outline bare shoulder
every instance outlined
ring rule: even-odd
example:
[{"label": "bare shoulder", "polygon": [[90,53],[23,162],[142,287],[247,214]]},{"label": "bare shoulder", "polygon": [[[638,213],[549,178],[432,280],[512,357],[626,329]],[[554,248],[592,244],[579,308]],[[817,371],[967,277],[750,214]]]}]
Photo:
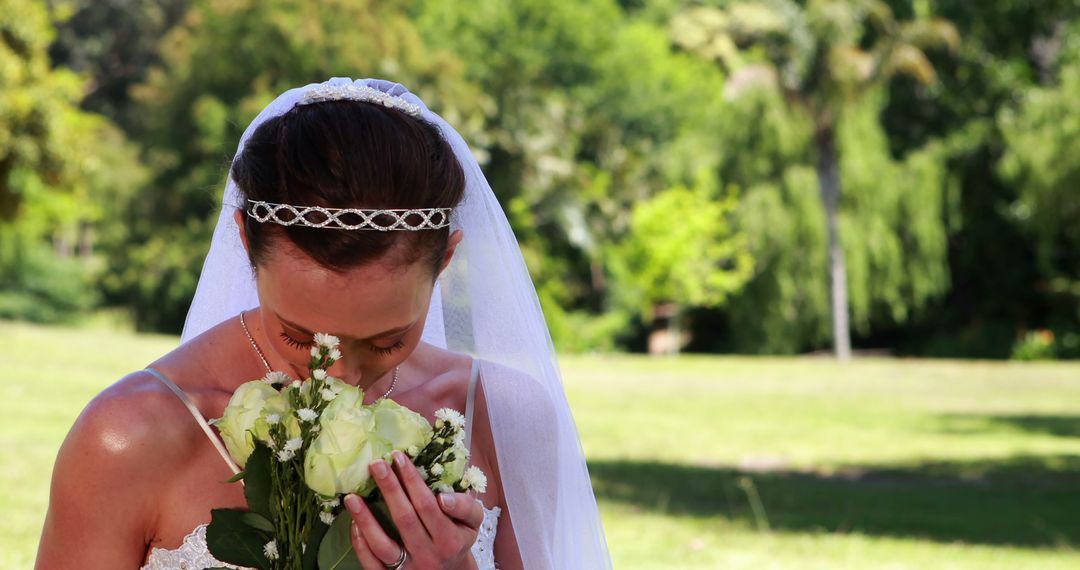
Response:
[{"label": "bare shoulder", "polygon": [[416,388],[426,401],[430,402],[436,407],[450,407],[462,410],[465,403],[465,395],[470,375],[472,360],[470,356],[440,348],[425,343],[418,349],[413,372],[421,382]]},{"label": "bare shoulder", "polygon": [[78,459],[109,461],[142,461],[149,453],[159,458],[162,445],[177,441],[178,436],[190,431],[185,429],[192,419],[175,394],[147,371],[138,371],[126,376],[97,395],[86,407],[76,421],[60,453],[67,452],[69,447],[93,452],[93,454],[78,454]]},{"label": "bare shoulder", "polygon": [[121,567],[140,562],[156,515],[157,494],[176,473],[187,446],[194,443],[185,433],[181,414],[187,411],[176,403],[176,397],[145,371],[128,375],[96,396],[81,413],[61,446],[53,471],[49,506],[38,552],[38,567],[71,567],[71,556],[77,556],[83,568]]}]

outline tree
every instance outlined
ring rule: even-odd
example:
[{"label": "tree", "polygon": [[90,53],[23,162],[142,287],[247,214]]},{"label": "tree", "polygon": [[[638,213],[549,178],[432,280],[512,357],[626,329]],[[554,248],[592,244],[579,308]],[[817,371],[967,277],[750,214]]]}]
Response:
[{"label": "tree", "polygon": [[631,306],[647,319],[666,321],[666,330],[653,329],[653,334],[662,333],[667,340],[659,351],[650,346],[650,352],[678,352],[682,344],[682,313],[686,307],[715,307],[723,304],[732,293],[739,291],[752,272],[753,261],[741,235],[732,227],[731,219],[738,197],[733,193],[718,198],[713,177],[701,175],[695,187],[678,186],[664,190],[632,207],[626,239],[609,245],[607,255],[614,279],[620,286],[621,303]]},{"label": "tree", "polygon": [[922,48],[939,45],[955,49],[959,42],[956,30],[944,20],[925,17],[909,21],[898,21],[887,4],[876,0],[811,0],[804,6],[789,0],[737,2],[724,8],[697,7],[678,14],[671,24],[676,43],[717,63],[730,73],[727,89],[733,97],[751,88],[763,86],[780,90],[791,107],[807,117],[811,125],[820,200],[825,213],[834,352],[839,359],[850,358],[850,334],[847,272],[838,216],[842,197],[837,135],[844,110],[870,94],[880,92],[892,76],[906,74],[929,86],[935,79],[934,70]]},{"label": "tree", "polygon": [[103,216],[102,207],[109,197],[128,188],[122,181],[116,187],[110,186],[113,171],[137,178],[137,164],[121,133],[100,116],[79,110],[84,81],[69,70],[52,68],[46,51],[54,35],[53,25],[64,14],[49,10],[43,3],[0,0],[0,317],[48,321],[62,320],[94,305],[97,296],[88,279],[95,268],[94,232]]},{"label": "tree", "polygon": [[517,232],[558,347],[568,349],[609,348],[617,333],[625,336],[638,310],[619,301],[619,280],[607,244],[632,238],[630,213],[635,205],[669,188],[695,185],[697,173],[714,168],[718,151],[706,143],[721,114],[723,76],[715,66],[672,48],[662,26],[627,16],[614,0],[559,1],[547,0],[449,2],[418,2],[417,21],[427,41],[454,51],[489,103],[476,143],[485,171]]},{"label": "tree", "polygon": [[1080,58],[1063,66],[1059,84],[1031,89],[1018,109],[1005,109],[999,119],[1008,149],[999,165],[1002,175],[1019,189],[1017,200],[1010,205],[1009,211],[1026,233],[1032,237],[1036,246],[1036,258],[1043,280],[1041,286],[1054,309],[1050,321],[1043,323],[1021,323],[1026,328],[1044,324],[1058,330],[1063,356],[1080,356],[1080,120],[1080,100],[1076,95],[1080,87]]}]

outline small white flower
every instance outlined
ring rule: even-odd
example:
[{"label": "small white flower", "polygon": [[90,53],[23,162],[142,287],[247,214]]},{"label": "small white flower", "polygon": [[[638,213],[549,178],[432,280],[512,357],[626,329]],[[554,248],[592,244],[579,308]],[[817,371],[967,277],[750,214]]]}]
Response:
[{"label": "small white flower", "polygon": [[266,420],[267,424],[271,425],[275,425],[281,422],[281,415],[278,413],[272,413],[266,416]]},{"label": "small white flower", "polygon": [[312,346],[310,350],[310,353],[312,357],[317,358],[321,356],[321,348],[318,346]]},{"label": "small white flower", "polygon": [[441,408],[434,413],[437,420],[441,420],[447,423],[456,430],[463,428],[465,424],[465,418],[461,413],[451,408]]},{"label": "small white flower", "polygon": [[316,345],[331,350],[338,346],[340,342],[339,338],[332,335],[321,333],[315,333],[314,340]]},{"label": "small white flower", "polygon": [[312,377],[317,380],[321,381],[327,379],[327,374],[326,370],[318,368],[312,371]]},{"label": "small white flower", "polygon": [[329,353],[329,358],[336,361],[342,359],[342,354],[338,348],[332,348]]},{"label": "small white flower", "polygon": [[448,485],[444,484],[439,484],[434,487],[434,491],[441,493],[452,493],[454,492],[452,487]]},{"label": "small white flower", "polygon": [[487,483],[486,475],[476,466],[469,466],[466,470],[462,478],[461,483],[462,487],[475,490],[480,493],[484,493],[486,491]]},{"label": "small white flower", "polygon": [[434,463],[436,464],[432,465],[430,471],[432,475],[438,477],[442,475],[444,471],[443,465],[439,463]]},{"label": "small white flower", "polygon": [[318,418],[318,413],[313,410],[309,408],[300,408],[296,413],[300,420],[307,422],[312,422]]},{"label": "small white flower", "polygon": [[303,439],[298,437],[297,438],[293,438],[286,441],[283,447],[284,450],[293,452],[297,451],[302,448],[303,443]]},{"label": "small white flower", "polygon": [[416,469],[421,478],[422,479],[426,481],[429,477],[428,472],[425,468],[421,466],[417,466]]},{"label": "small white flower", "polygon": [[271,371],[261,380],[264,382],[270,384],[288,384],[291,379],[289,375],[280,371]]},{"label": "small white flower", "polygon": [[335,508],[340,505],[340,499],[337,497],[331,498],[333,499],[322,501],[324,500],[319,500],[320,506],[324,509],[331,509]]},{"label": "small white flower", "polygon": [[290,388],[299,389],[301,388],[302,384],[300,380],[293,380],[289,385]]},{"label": "small white flower", "polygon": [[279,558],[279,555],[276,543],[276,540],[272,540],[264,545],[264,553],[268,560],[275,560]]},{"label": "small white flower", "polygon": [[319,515],[320,520],[327,525],[331,525],[336,517],[330,512],[326,511],[322,511]]},{"label": "small white flower", "polygon": [[338,396],[337,392],[327,388],[325,388],[320,391],[323,400],[328,402],[333,400]]},{"label": "small white flower", "polygon": [[283,463],[289,461],[295,457],[295,452],[287,449],[283,449],[277,453],[277,459]]},{"label": "small white flower", "polygon": [[456,431],[453,437],[452,442],[455,446],[464,448],[465,435],[464,431]]}]

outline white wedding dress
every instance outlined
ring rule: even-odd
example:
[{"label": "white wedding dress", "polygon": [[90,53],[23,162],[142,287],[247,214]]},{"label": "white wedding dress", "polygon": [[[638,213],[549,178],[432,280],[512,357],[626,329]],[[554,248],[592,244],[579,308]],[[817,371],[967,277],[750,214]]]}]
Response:
[{"label": "white wedding dress", "polygon": [[[144,566],[139,570],[202,570],[215,567],[243,568],[218,561],[209,552],[206,540],[206,524],[200,524],[185,538],[179,548],[173,549],[153,548]],[[500,508],[496,506],[490,509],[485,506],[483,519],[477,539],[470,550],[480,570],[495,570],[494,545]],[[180,398],[218,451],[234,472],[239,472],[239,469],[209,425],[187,394],[163,374],[154,368],[145,369],[156,377]],[[467,426],[471,426],[475,389],[479,370],[478,361],[474,360],[467,394],[466,415]],[[469,448],[471,443],[471,432],[466,432],[466,447]]]}]

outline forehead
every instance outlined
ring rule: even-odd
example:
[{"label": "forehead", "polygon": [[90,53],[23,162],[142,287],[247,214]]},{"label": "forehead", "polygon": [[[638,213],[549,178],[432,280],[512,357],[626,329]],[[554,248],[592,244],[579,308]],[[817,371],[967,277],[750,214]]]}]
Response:
[{"label": "forehead", "polygon": [[368,338],[388,330],[411,325],[425,315],[433,284],[431,269],[421,262],[402,266],[388,266],[377,262],[343,271],[335,271],[321,266],[297,250],[289,251],[285,249],[270,256],[258,269],[258,289],[262,306],[283,318],[312,332],[324,332],[347,338]]}]

